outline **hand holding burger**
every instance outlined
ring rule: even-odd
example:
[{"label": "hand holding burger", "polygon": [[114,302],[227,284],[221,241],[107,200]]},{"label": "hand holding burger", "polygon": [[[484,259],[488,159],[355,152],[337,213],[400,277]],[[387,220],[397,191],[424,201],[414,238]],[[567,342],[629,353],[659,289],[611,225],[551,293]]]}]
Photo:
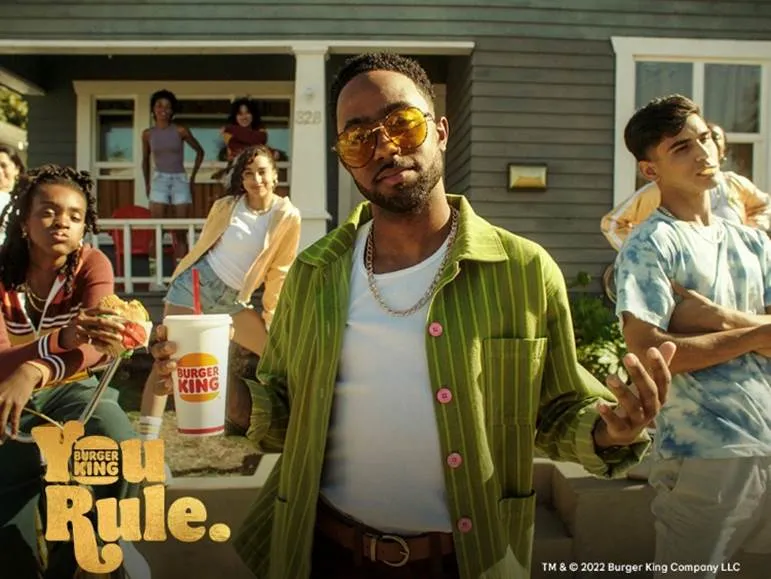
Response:
[{"label": "hand holding burger", "polygon": [[138,300],[124,301],[114,294],[103,297],[94,308],[81,311],[71,324],[62,330],[59,339],[61,346],[67,349],[74,349],[88,343],[99,351],[112,357],[120,356],[137,348],[147,345],[150,330],[152,326],[148,312]]}]

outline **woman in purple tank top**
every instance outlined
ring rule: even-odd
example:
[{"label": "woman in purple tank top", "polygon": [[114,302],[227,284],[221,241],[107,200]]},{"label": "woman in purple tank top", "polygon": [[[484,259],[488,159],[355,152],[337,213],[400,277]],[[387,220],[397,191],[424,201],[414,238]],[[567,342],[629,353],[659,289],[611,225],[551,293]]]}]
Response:
[{"label": "woman in purple tank top", "polygon": [[[196,176],[204,158],[204,150],[188,128],[172,122],[174,115],[178,110],[178,102],[174,94],[167,90],[159,90],[151,96],[151,109],[154,120],[154,126],[143,131],[142,138],[143,152],[142,167],[151,214],[155,218],[173,217],[178,218],[185,218],[190,216],[192,205],[192,192]],[[175,258],[179,259],[188,253],[185,230],[176,230],[174,234],[174,248]],[[197,153],[189,180],[184,167],[184,146],[185,142]],[[155,170],[151,177],[151,160]]]}]

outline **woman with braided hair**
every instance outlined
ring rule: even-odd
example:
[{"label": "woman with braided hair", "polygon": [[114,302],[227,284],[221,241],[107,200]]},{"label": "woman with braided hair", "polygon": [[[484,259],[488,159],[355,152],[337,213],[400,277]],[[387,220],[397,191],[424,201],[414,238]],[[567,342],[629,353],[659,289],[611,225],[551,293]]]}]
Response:
[{"label": "woman with braided hair", "polygon": [[[34,520],[41,496],[40,456],[35,445],[2,438],[9,423],[14,434],[43,423],[42,419],[21,410],[26,407],[61,423],[77,419],[92,397],[96,383],[87,370],[108,360],[104,352],[121,339],[122,325],[104,315],[113,313],[96,308],[100,298],[113,293],[114,281],[111,263],[99,250],[83,245],[84,234],[98,231],[92,181],[88,173],[53,165],[33,169],[19,179],[9,204],[0,215],[0,225],[7,230],[7,238],[0,250],[0,443],[0,555],[6,576],[22,579],[39,577]],[[86,435],[103,435],[118,442],[135,437],[128,417],[117,404],[117,391],[109,388],[85,427]],[[56,543],[49,552],[46,577],[71,578],[77,570],[71,543]],[[124,482],[94,487],[96,498],[121,498],[128,493]]]}]

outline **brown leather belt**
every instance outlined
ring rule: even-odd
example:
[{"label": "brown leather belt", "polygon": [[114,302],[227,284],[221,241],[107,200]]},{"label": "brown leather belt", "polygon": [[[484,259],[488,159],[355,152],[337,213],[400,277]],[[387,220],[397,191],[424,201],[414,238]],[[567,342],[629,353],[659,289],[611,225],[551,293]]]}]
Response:
[{"label": "brown leather belt", "polygon": [[[429,533],[413,537],[403,537],[391,534],[379,534],[362,525],[361,542],[357,545],[357,522],[343,520],[343,514],[333,513],[331,507],[321,504],[317,516],[317,526],[320,532],[329,539],[350,551],[359,550],[364,557],[374,562],[380,562],[393,567],[401,567],[411,562],[428,559],[434,554],[444,556],[452,554],[454,550],[452,533]],[[432,552],[432,544],[436,544],[438,548]]]}]

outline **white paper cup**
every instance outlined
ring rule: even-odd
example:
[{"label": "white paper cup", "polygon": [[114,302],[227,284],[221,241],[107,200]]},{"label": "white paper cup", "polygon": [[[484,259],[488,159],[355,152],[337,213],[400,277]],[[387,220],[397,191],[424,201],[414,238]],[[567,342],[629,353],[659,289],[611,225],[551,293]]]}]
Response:
[{"label": "white paper cup", "polygon": [[211,315],[166,315],[163,324],[168,328],[168,340],[177,344],[176,361],[178,366],[172,376],[178,431],[181,435],[191,437],[223,435],[226,411],[226,398],[230,336],[232,321],[228,314]]}]

